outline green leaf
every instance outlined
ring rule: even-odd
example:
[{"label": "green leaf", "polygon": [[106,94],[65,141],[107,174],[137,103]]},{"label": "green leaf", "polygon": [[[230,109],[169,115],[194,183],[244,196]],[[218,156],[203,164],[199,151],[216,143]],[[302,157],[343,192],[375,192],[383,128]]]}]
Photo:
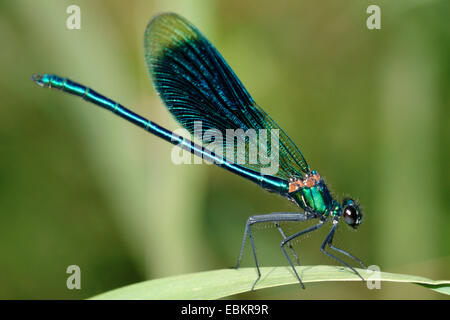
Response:
[{"label": "green leaf", "polygon": [[[256,278],[256,272],[254,268],[243,268],[238,270],[232,269],[224,269],[162,278],[138,283],[110,291],[96,296],[91,299],[217,299],[226,297],[236,294],[250,291],[253,283]],[[352,271],[344,267],[328,266],[302,266],[296,268],[304,283],[335,281],[362,281]],[[432,290],[445,294],[450,294],[450,281],[437,281],[418,276],[381,272],[377,275],[373,271],[361,269],[356,269],[365,279],[419,284]],[[291,270],[287,267],[265,267],[261,269],[262,275],[254,290],[272,287],[298,283]]]}]

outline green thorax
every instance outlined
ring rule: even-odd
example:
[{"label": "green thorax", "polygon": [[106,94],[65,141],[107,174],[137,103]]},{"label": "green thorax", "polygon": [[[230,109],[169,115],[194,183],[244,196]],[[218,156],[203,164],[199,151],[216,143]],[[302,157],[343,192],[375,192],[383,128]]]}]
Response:
[{"label": "green thorax", "polygon": [[312,212],[318,215],[324,215],[328,216],[331,211],[332,215],[338,208],[333,208],[336,204],[331,195],[326,185],[322,179],[314,185],[310,187],[304,186],[300,188],[294,192],[290,193],[290,197],[303,209],[308,212]]}]

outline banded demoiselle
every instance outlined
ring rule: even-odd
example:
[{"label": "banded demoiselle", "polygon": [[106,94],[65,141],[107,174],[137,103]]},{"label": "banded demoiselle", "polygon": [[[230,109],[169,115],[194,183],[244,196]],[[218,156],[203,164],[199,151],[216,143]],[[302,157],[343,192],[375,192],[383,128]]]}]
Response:
[{"label": "banded demoiselle", "polygon": [[[303,212],[279,212],[249,217],[246,223],[244,234],[236,269],[240,264],[246,239],[250,239],[258,277],[253,284],[252,290],[261,276],[251,228],[254,224],[267,222],[274,223],[283,238],[280,246],[301,286],[304,286],[285,247],[287,244],[298,265],[299,259],[291,244],[292,240],[300,236],[321,228],[329,219],[332,223],[331,229],[320,247],[321,251],[349,268],[364,281],[360,274],[351,266],[333,254],[325,250],[327,247],[352,259],[365,268],[360,260],[342,249],[333,246],[332,242],[341,217],[350,227],[357,228],[362,220],[362,213],[358,205],[354,200],[347,198],[340,204],[331,195],[323,179],[317,171],[311,170],[299,149],[269,115],[258,106],[222,56],[210,42],[201,34],[197,28],[185,19],[174,13],[166,13],[155,16],[149,23],[144,34],[145,61],[155,89],[168,109],[179,123],[192,134],[202,137],[206,130],[213,128],[224,133],[228,129],[256,130],[265,129],[276,129],[279,135],[277,147],[269,145],[264,147],[279,154],[279,167],[275,174],[262,174],[262,163],[239,163],[224,160],[223,156],[211,151],[204,145],[210,142],[206,138],[197,144],[179,136],[149,120],[142,117],[114,101],[85,86],[64,78],[51,74],[33,75],[32,79],[41,86],[57,89],[80,97],[112,112],[130,122],[161,138],[257,184],[268,191],[279,194],[298,205]],[[318,223],[287,237],[278,222],[306,221],[316,219]],[[202,121],[202,132],[196,132],[195,121]]]}]

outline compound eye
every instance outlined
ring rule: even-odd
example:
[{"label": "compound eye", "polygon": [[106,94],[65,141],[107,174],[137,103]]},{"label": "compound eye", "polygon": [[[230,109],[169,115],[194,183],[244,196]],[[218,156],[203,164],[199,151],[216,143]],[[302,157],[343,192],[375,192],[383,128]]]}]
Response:
[{"label": "compound eye", "polygon": [[355,226],[358,219],[358,214],[357,210],[354,206],[350,205],[348,206],[346,206],[343,211],[343,217],[346,223],[353,227]]}]

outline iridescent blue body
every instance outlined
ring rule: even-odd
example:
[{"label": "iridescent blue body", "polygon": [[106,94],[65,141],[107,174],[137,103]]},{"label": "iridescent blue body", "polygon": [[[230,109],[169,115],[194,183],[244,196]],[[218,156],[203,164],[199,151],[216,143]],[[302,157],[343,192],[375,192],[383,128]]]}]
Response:
[{"label": "iridescent blue body", "polygon": [[181,147],[199,156],[249,180],[258,184],[265,189],[274,192],[282,194],[288,191],[288,184],[283,179],[265,175],[240,165],[224,161],[221,157],[217,157],[213,152],[205,151],[205,148],[176,134],[137,114],[126,108],[120,104],[108,98],[85,86],[65,78],[54,75],[46,74],[41,75],[34,75],[33,80],[41,86],[60,90],[81,97],[86,100],[108,110],[151,133],[173,144]]},{"label": "iridescent blue body", "polygon": [[[255,183],[269,191],[277,193],[296,203],[305,212],[295,213],[286,213],[282,212],[253,216],[248,219],[237,267],[239,266],[246,237],[250,238],[258,273],[258,281],[260,274],[251,229],[252,224],[263,222],[274,222],[283,238],[281,248],[293,269],[301,285],[303,284],[284,246],[288,245],[299,264],[298,257],[290,242],[294,238],[318,229],[330,216],[333,224],[331,230],[321,247],[322,252],[337,260],[350,268],[362,278],[356,270],[340,259],[325,250],[326,246],[353,259],[362,265],[361,261],[348,253],[332,245],[334,234],[342,215],[346,223],[355,228],[361,223],[362,215],[357,204],[352,199],[344,199],[341,206],[331,195],[324,181],[316,171],[311,170],[299,149],[281,128],[258,106],[221,55],[197,29],[185,19],[175,14],[161,14],[151,20],[145,32],[144,40],[145,58],[154,87],[169,110],[176,120],[193,135],[201,137],[209,128],[224,132],[228,129],[257,130],[277,130],[279,137],[278,145],[270,144],[266,147],[270,152],[279,154],[279,170],[273,175],[262,174],[260,170],[265,164],[245,161],[230,162],[204,147],[179,136],[89,88],[65,78],[50,74],[34,75],[32,79],[41,86],[57,89],[80,97],[112,112],[122,118],[161,138]],[[289,236],[285,235],[279,224],[280,221],[304,221],[318,218],[319,224]],[[202,122],[201,133],[195,125],[196,120]],[[222,146],[227,147],[228,142],[224,141]],[[209,143],[205,138],[202,143]],[[239,157],[235,150],[234,157]]]}]

